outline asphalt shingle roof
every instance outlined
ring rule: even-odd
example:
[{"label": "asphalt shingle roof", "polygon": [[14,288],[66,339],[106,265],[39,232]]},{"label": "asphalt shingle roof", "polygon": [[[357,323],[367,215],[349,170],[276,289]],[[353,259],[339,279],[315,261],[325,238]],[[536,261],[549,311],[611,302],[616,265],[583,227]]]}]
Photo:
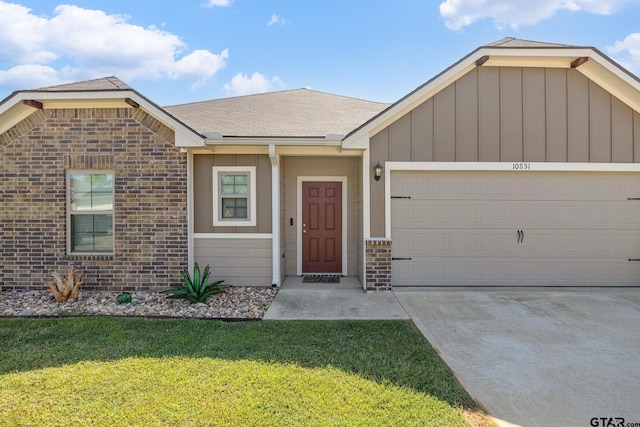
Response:
[{"label": "asphalt shingle roof", "polygon": [[74,92],[118,90],[131,90],[132,88],[116,77],[107,77],[103,78],[75,83],[64,84],[36,89],[34,91],[47,92]]},{"label": "asphalt shingle roof", "polygon": [[224,136],[247,137],[324,137],[329,134],[338,134],[345,135],[386,108],[388,104],[373,102],[305,89],[292,90],[222,99],[165,107],[168,112],[200,133],[219,132]]}]

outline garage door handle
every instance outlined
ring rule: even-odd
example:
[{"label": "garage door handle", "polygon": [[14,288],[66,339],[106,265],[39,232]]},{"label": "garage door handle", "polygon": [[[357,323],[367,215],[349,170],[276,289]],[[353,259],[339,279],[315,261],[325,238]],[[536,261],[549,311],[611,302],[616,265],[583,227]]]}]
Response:
[{"label": "garage door handle", "polygon": [[517,230],[517,242],[521,244],[524,238],[524,234],[522,230]]}]

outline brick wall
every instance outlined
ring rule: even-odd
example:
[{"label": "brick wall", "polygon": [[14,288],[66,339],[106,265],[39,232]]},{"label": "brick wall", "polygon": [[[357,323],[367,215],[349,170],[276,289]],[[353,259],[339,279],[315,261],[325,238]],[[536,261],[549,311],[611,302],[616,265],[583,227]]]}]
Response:
[{"label": "brick wall", "polygon": [[[141,109],[127,108],[102,109],[50,109],[39,110],[0,136],[0,286],[4,289],[44,289],[42,279],[49,279],[53,270],[66,274],[72,265],[85,273],[85,289],[112,290],[161,290],[181,281],[181,273],[187,266],[187,176],[186,155],[174,147],[174,132]],[[69,169],[110,170],[114,172],[114,226],[115,252],[113,256],[67,256],[66,173]]]},{"label": "brick wall", "polygon": [[391,246],[391,240],[385,239],[374,239],[366,241],[366,272],[365,291],[388,291],[392,290]]}]

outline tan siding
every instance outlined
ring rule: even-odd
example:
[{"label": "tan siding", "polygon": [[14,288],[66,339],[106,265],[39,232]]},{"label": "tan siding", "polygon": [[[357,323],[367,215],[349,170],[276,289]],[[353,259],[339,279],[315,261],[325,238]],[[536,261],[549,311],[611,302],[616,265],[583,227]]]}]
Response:
[{"label": "tan siding", "polygon": [[589,109],[589,80],[577,71],[572,70],[568,74],[567,79],[568,87],[567,92],[568,150],[568,162],[590,162]]},{"label": "tan siding", "polygon": [[466,75],[456,82],[456,90],[455,94],[456,98],[455,114],[458,119],[456,121],[456,161],[478,161],[478,91],[477,72],[471,72]]},{"label": "tan siding", "polygon": [[450,161],[455,161],[455,125],[456,121],[455,112],[455,85],[450,85],[434,97],[434,118],[435,138],[434,142],[435,150],[435,161],[445,162]]},{"label": "tan siding", "polygon": [[502,68],[500,74],[501,130],[501,161],[523,161],[522,109],[523,107],[522,98],[522,68]]},{"label": "tan siding", "polygon": [[411,115],[407,114],[389,126],[389,151],[388,158],[392,161],[411,161]]},{"label": "tan siding", "polygon": [[616,98],[612,98],[612,162],[624,163],[629,161],[629,159],[633,159],[633,110]]},{"label": "tan siding", "polygon": [[[384,183],[385,179],[383,174],[380,181],[375,181],[371,175],[370,180],[370,202],[371,210],[370,223],[371,237],[385,237],[385,225],[384,212],[385,208],[384,193]],[[369,170],[371,171],[374,165],[379,161],[383,164],[388,160],[388,130],[384,130],[373,137],[370,145],[371,149]]]},{"label": "tan siding", "polygon": [[212,156],[206,155],[194,155],[194,224],[194,231],[197,233],[210,232],[213,224],[213,205]]},{"label": "tan siding", "polygon": [[611,161],[611,95],[595,83],[590,82],[590,161],[598,163],[607,163]]},{"label": "tan siding", "polygon": [[[567,74],[566,70],[558,69],[546,69],[546,104],[543,108],[542,114],[545,114],[544,110],[546,109],[546,161],[555,162],[566,162],[568,157],[567,127],[568,123],[567,110]],[[545,88],[539,88],[544,94]]]},{"label": "tan siding", "polygon": [[298,221],[297,214],[297,176],[347,176],[347,206],[342,208],[347,210],[347,251],[348,275],[356,276],[358,272],[358,247],[360,243],[357,238],[358,234],[358,213],[357,197],[358,191],[357,186],[359,174],[361,170],[358,166],[358,158],[354,157],[288,157],[284,158],[286,165],[285,192],[286,202],[286,211],[287,225],[290,217],[294,219],[293,226],[286,225],[286,275],[297,275],[297,225]]},{"label": "tan siding", "polygon": [[633,118],[634,116],[634,155],[633,162],[640,162],[640,114],[634,111]]},{"label": "tan siding", "polygon": [[200,266],[210,265],[212,272],[213,280],[224,280],[228,284],[235,286],[270,286],[272,279],[272,254],[271,239],[195,239],[194,246],[195,260]]},{"label": "tan siding", "polygon": [[479,119],[479,161],[500,161],[500,69],[491,67],[483,68],[478,69]]},{"label": "tan siding", "polygon": [[529,162],[542,162],[546,160],[546,136],[545,127],[546,123],[545,110],[546,97],[545,88],[545,70],[540,68],[523,69],[523,137],[524,145],[523,150],[524,156],[524,160]]},{"label": "tan siding", "polygon": [[[270,233],[272,229],[271,188],[271,164],[267,155],[194,155],[194,232],[199,233]],[[256,166],[257,225],[253,227],[213,227],[213,191],[212,187],[213,179],[213,166]]]},{"label": "tan siding", "polygon": [[430,99],[412,111],[412,120],[411,124],[412,128],[412,161],[433,161],[433,99]]}]

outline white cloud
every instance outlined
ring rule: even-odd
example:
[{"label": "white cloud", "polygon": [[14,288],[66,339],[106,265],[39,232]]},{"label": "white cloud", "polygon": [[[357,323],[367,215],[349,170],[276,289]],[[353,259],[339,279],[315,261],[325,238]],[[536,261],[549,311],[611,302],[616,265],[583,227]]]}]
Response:
[{"label": "white cloud", "polygon": [[492,19],[497,28],[502,28],[508,26],[515,29],[523,25],[532,25],[550,17],[560,10],[583,11],[596,14],[607,15],[615,12],[627,4],[639,2],[636,0],[540,0],[536,1],[526,0],[445,0],[439,5],[440,14],[448,28],[452,30],[458,30],[479,20],[487,18]]},{"label": "white cloud", "polygon": [[202,6],[205,7],[209,8],[218,7],[226,7],[231,5],[232,0],[208,0],[204,2],[203,1]]},{"label": "white cloud", "polygon": [[277,24],[285,25],[286,23],[286,19],[283,17],[274,13],[274,15],[273,13],[271,19],[267,24],[267,26],[271,26]]},{"label": "white cloud", "polygon": [[250,77],[246,74],[239,73],[232,78],[231,82],[224,85],[224,90],[228,96],[238,96],[258,93],[262,93],[278,89],[282,89],[286,86],[278,76],[274,77],[270,79],[260,73],[256,72]]},{"label": "white cloud", "polygon": [[619,62],[624,66],[630,70],[636,72],[640,69],[640,33],[634,33],[629,35],[622,41],[616,41],[614,45],[607,48],[608,52],[612,54],[622,54],[622,57]]},{"label": "white cloud", "polygon": [[117,75],[125,80],[170,78],[175,79],[195,79],[197,85],[202,85],[224,66],[229,55],[227,50],[215,54],[205,50],[197,50],[189,53],[186,45],[178,36],[154,27],[146,28],[129,23],[129,17],[122,15],[111,15],[99,10],[92,10],[70,5],[56,6],[53,18],[45,18],[34,15],[29,9],[23,6],[0,1],[0,60],[14,67],[0,72],[0,85],[7,86],[24,66],[32,67],[36,76],[28,87],[33,87],[34,79],[44,85],[55,84],[75,79],[93,78],[108,75]]}]

